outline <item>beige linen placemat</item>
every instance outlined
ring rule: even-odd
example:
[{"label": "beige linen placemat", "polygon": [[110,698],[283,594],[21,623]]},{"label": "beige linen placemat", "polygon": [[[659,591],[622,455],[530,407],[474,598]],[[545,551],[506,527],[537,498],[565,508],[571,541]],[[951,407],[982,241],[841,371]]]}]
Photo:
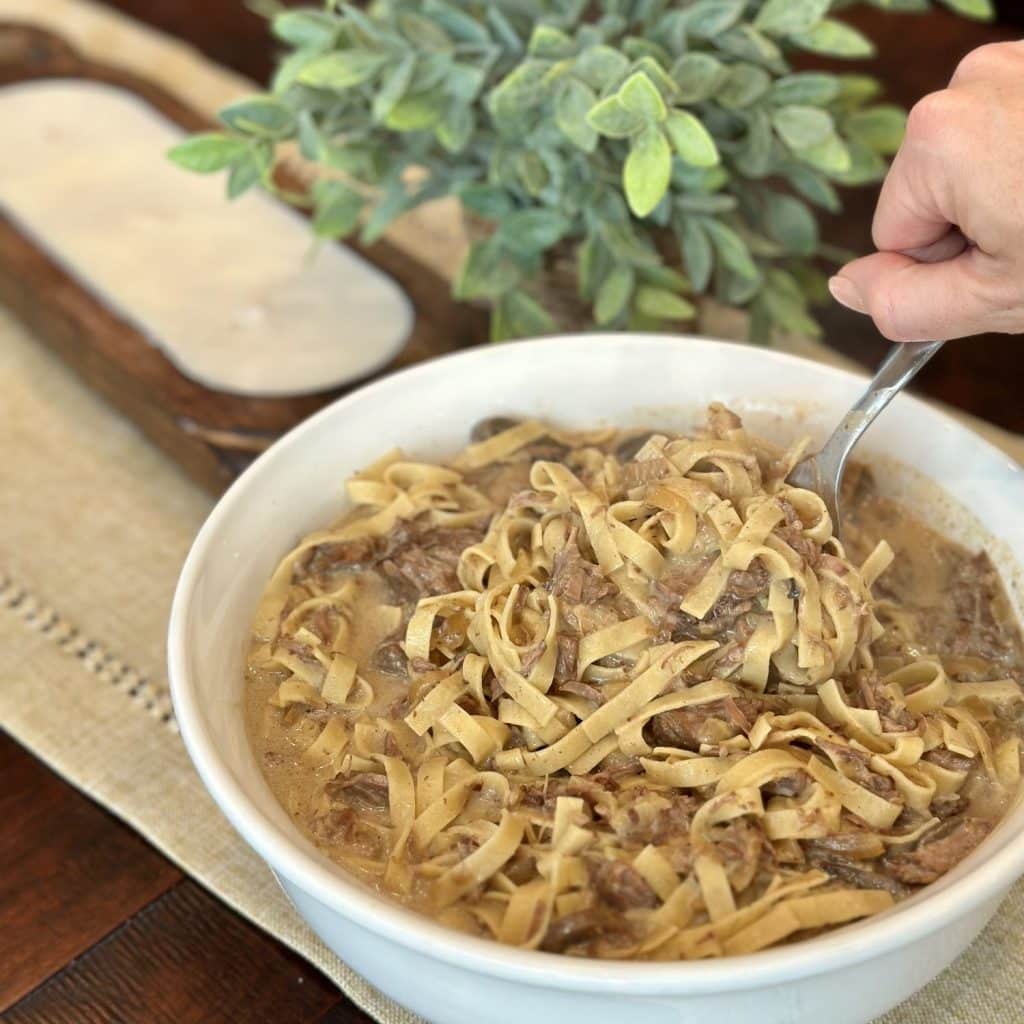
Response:
[{"label": "beige linen placemat", "polygon": [[[5,654],[0,682],[0,724],[63,776],[134,827],[159,849],[228,904],[319,966],[356,1002],[384,1024],[415,1024],[416,1018],[380,995],[334,957],[294,913],[267,869],[220,816],[191,767],[173,723],[164,672],[164,632],[175,578],[192,538],[212,502],[4,312],[0,311],[0,648]],[[18,18],[55,27],[91,56],[144,71],[199,107],[211,110],[252,86],[207,62],[185,46],[82,0],[0,0],[0,19]],[[1018,885],[986,932],[954,966],[914,998],[886,1016],[883,1024],[1016,1024],[1024,1019],[1024,886]],[[451,244],[452,220],[442,207],[409,229],[410,246]],[[975,422],[975,426],[1018,459],[1024,459],[1024,440]],[[792,342],[795,351],[834,362],[843,360],[812,342]]]}]

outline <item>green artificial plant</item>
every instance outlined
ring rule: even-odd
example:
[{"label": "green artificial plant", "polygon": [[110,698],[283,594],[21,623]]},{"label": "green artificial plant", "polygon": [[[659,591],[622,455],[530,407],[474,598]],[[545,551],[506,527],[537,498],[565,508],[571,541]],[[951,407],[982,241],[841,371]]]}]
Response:
[{"label": "green artificial plant", "polygon": [[[822,264],[839,255],[821,242],[815,208],[836,212],[841,204],[835,186],[877,182],[902,137],[906,115],[897,106],[875,103],[880,83],[861,74],[792,70],[791,57],[801,52],[844,58],[869,57],[874,47],[862,33],[836,16],[849,5],[841,0],[423,0],[379,0],[365,8],[328,1],[323,8],[271,11],[273,33],[287,49],[268,92],[236,102],[220,112],[226,131],[195,136],[172,150],[172,159],[195,172],[227,171],[230,197],[257,185],[311,207],[313,231],[323,239],[358,237],[372,244],[399,215],[429,200],[450,195],[489,230],[471,245],[454,284],[456,297],[492,305],[492,337],[501,339],[585,325],[557,324],[536,285],[554,259],[571,262],[583,311],[601,328],[659,328],[694,316],[693,296],[705,294],[749,311],[751,339],[766,342],[774,331],[816,332],[807,304],[823,294]],[[317,173],[308,193],[283,192],[272,174],[283,144],[294,143]],[[943,0],[946,6],[973,18],[990,16],[990,0]],[[872,0],[874,6],[899,11],[927,11],[930,0]]]}]

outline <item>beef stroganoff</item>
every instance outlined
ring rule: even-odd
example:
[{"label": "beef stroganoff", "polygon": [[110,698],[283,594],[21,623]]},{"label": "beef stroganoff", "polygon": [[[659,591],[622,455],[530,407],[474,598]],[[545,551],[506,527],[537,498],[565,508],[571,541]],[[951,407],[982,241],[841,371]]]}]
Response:
[{"label": "beef stroganoff", "polygon": [[805,445],[782,450],[748,434],[731,411],[712,405],[706,427],[693,437],[607,430],[565,432],[534,421],[487,421],[464,451],[443,465],[414,462],[396,450],[347,482],[353,509],[329,529],[308,536],[280,562],[258,610],[248,665],[249,726],[267,780],[297,823],[330,858],[378,890],[457,929],[521,947],[600,957],[673,960],[751,952],[879,912],[939,877],[977,847],[1005,810],[1020,779],[1021,641],[997,577],[984,555],[972,557],[873,492],[868,473],[859,474],[845,549],[819,496],[784,482]]}]

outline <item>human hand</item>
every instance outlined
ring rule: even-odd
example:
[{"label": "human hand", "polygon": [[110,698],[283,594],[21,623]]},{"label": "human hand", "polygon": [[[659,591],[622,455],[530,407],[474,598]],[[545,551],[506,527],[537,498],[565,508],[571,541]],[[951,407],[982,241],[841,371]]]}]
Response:
[{"label": "human hand", "polygon": [[893,341],[944,340],[985,332],[1024,333],[1024,41],[985,45],[964,57],[947,88],[924,97],[910,112],[906,135],[883,185],[873,223],[873,240],[879,252],[846,264],[830,282],[831,293],[841,304],[871,316],[881,333]]}]

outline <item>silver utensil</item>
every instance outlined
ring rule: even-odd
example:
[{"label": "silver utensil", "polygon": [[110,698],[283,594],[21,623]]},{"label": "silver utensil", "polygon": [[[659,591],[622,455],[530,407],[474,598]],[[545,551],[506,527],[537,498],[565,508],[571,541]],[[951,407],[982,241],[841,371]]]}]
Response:
[{"label": "silver utensil", "polygon": [[845,416],[820,450],[800,461],[787,478],[789,484],[814,491],[822,497],[832,519],[834,533],[839,538],[841,518],[840,492],[843,475],[849,455],[866,430],[897,393],[904,388],[941,347],[943,342],[897,343],[880,366],[865,392]]}]

